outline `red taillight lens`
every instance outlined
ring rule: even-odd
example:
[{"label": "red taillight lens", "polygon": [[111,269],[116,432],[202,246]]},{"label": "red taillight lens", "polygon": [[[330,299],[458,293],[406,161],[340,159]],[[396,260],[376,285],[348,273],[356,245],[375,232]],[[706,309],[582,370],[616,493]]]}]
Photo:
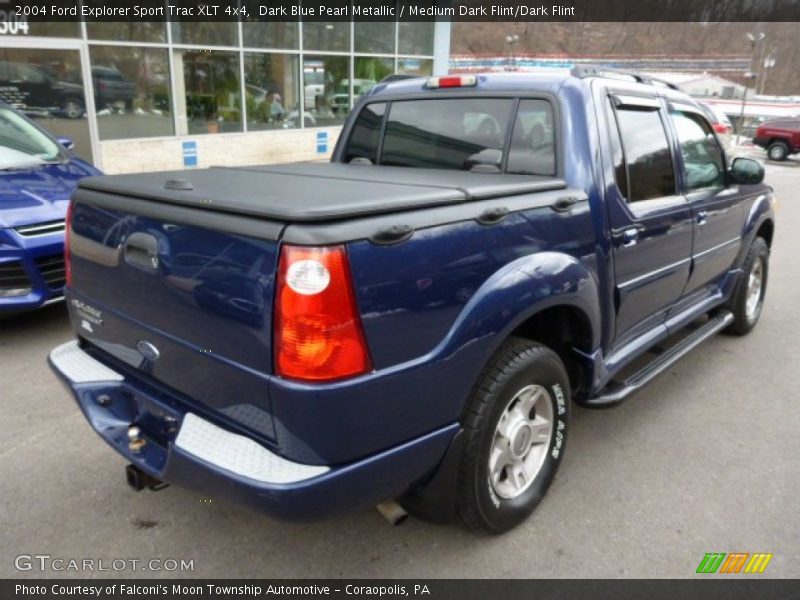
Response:
[{"label": "red taillight lens", "polygon": [[71,286],[71,267],[70,234],[74,209],[74,201],[71,200],[68,205],[65,221],[65,243],[64,250],[65,272],[65,276],[66,286]]},{"label": "red taillight lens", "polygon": [[312,381],[334,380],[369,372],[371,365],[355,299],[346,251],[343,246],[323,247],[319,248],[284,246],[281,255],[277,282],[274,338],[277,374],[288,378]]},{"label": "red taillight lens", "polygon": [[714,131],[721,134],[725,134],[729,133],[729,126],[726,125],[722,123],[715,123],[713,126]]}]

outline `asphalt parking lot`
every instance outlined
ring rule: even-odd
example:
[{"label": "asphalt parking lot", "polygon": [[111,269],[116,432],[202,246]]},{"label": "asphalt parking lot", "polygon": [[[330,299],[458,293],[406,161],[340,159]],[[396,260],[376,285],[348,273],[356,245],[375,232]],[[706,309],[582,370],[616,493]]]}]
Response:
[{"label": "asphalt parking lot", "polygon": [[[501,537],[478,536],[456,527],[435,526],[412,519],[394,529],[373,509],[314,524],[292,524],[274,521],[241,508],[172,487],[159,492],[134,492],[124,483],[124,462],[92,432],[77,408],[44,363],[50,349],[72,337],[63,304],[0,323],[0,577],[58,576],[329,577],[663,577],[691,577],[706,552],[773,552],[765,577],[800,577],[800,289],[800,160],[768,166],[767,181],[775,187],[780,206],[766,304],[759,326],[746,338],[719,336],[706,343],[621,407],[604,411],[576,410],[566,458],[551,490],[533,517],[520,527]],[[107,572],[17,571],[15,556],[41,554],[64,559],[193,559],[194,571],[181,573],[125,571]]]}]

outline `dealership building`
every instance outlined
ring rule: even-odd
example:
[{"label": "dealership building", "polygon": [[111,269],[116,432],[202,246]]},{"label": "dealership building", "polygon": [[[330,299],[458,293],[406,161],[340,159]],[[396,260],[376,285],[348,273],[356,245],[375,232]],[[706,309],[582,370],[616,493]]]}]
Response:
[{"label": "dealership building", "polygon": [[347,113],[358,97],[389,74],[397,73],[426,75],[447,73],[451,27],[447,21],[407,23],[383,22],[244,22],[174,22],[32,23],[0,37],[0,99],[23,110],[55,135],[69,137],[76,143],[76,152],[109,173],[299,161],[328,157]]}]

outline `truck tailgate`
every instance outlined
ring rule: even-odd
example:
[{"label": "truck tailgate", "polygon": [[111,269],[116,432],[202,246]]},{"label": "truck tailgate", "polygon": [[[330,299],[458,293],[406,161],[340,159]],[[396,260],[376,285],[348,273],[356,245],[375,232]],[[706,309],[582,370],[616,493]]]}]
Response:
[{"label": "truck tailgate", "polygon": [[[71,315],[79,335],[100,351],[110,355],[154,381],[184,395],[203,410],[214,409],[267,438],[275,438],[265,378],[272,372],[271,327],[273,288],[278,248],[276,239],[280,226],[261,225],[266,239],[189,223],[179,215],[173,220],[138,214],[130,200],[103,195],[106,206],[86,190],[75,193],[70,237],[72,284],[69,301]],[[108,208],[109,202],[120,208]],[[218,221],[227,227],[224,217]]]}]

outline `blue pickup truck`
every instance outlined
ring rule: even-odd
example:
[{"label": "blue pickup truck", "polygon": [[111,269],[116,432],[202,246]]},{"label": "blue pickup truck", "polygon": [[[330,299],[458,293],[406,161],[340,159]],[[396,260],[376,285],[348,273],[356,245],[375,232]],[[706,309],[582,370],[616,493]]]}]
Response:
[{"label": "blue pickup truck", "polygon": [[68,219],[68,306],[77,339],[52,350],[49,363],[76,399],[93,429],[128,461],[128,482],[137,489],[171,483],[236,500],[280,518],[307,519],[374,503],[498,534],[523,521],[541,500],[563,459],[570,426],[570,404],[604,408],[619,403],[708,337],[723,330],[740,336],[754,327],[762,310],[774,227],[773,199],[760,163],[743,157],[729,161],[698,104],[668,84],[636,74],[584,67],[567,74],[498,74],[399,79],[377,85],[354,107],[329,163],[277,165],[84,178],[73,196]]}]

